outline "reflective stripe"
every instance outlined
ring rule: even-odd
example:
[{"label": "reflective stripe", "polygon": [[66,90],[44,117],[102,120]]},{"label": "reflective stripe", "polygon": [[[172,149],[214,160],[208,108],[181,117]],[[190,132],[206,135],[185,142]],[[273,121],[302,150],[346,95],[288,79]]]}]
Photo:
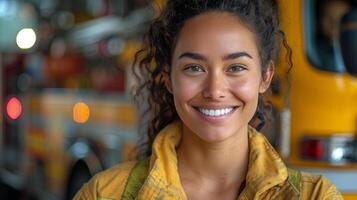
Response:
[{"label": "reflective stripe", "polygon": [[132,170],[128,178],[123,194],[121,198],[123,200],[133,200],[137,198],[138,193],[142,186],[148,175],[149,165],[150,162],[148,158],[144,160],[138,161]]},{"label": "reflective stripe", "polygon": [[300,187],[301,175],[300,171],[295,170],[288,168],[288,180],[289,182],[292,186],[294,190],[297,194],[298,195],[300,195]]},{"label": "reflective stripe", "polygon": [[357,191],[357,170],[325,170],[321,169],[301,168],[296,168],[299,170],[310,173],[318,175],[322,175],[329,179],[332,183],[336,185],[337,189],[342,193],[346,192],[347,193],[356,193]]},{"label": "reflective stripe", "polygon": [[96,200],[113,200],[113,199],[101,197],[97,197]]}]

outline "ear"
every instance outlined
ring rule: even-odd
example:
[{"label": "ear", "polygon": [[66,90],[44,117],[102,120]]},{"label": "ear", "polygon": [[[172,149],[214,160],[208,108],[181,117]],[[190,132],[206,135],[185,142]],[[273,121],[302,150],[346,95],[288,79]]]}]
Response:
[{"label": "ear", "polygon": [[163,77],[164,75],[164,83],[166,87],[167,90],[172,94],[173,93],[172,90],[172,83],[170,77],[168,73],[164,73]]},{"label": "ear", "polygon": [[271,83],[273,76],[274,76],[275,68],[273,61],[271,61],[266,71],[263,75],[259,90],[259,93],[264,93],[269,87]]}]

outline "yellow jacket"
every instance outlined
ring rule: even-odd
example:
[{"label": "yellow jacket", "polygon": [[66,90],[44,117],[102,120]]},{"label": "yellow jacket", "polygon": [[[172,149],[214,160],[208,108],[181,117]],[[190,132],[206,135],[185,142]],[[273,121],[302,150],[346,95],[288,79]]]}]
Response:
[{"label": "yellow jacket", "polygon": [[[250,150],[248,171],[246,177],[246,183],[245,187],[239,196],[237,200],[249,200],[253,199],[258,200],[262,199],[267,200],[272,199],[276,200],[297,199],[309,200],[314,199],[343,199],[336,187],[323,177],[305,173],[301,173],[299,188],[296,187],[288,177],[288,169],[279,156],[263,135],[262,135],[250,127],[248,133]],[[182,125],[179,121],[169,125],[159,133],[153,144],[153,153],[150,159],[150,163],[148,175],[145,180],[138,193],[136,199],[143,200],[154,200],[158,199],[169,200],[183,200],[187,199],[179,178],[177,166],[177,159],[175,147],[180,140]],[[111,200],[130,199],[126,197],[122,197],[130,173],[136,162],[128,162],[126,163],[117,165],[94,176],[89,182],[84,185],[74,198],[76,200]]]}]

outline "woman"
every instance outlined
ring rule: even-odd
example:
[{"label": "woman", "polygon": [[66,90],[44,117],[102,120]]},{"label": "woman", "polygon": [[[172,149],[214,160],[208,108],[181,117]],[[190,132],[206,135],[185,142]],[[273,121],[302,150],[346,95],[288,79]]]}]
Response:
[{"label": "woman", "polygon": [[137,94],[149,93],[149,112],[151,119],[148,132],[148,159],[139,162],[125,163],[98,174],[80,190],[75,199],[224,199],[230,200],[240,199],[342,199],[335,186],[321,176],[316,176],[287,169],[283,162],[264,137],[251,125],[264,121],[262,94],[268,89],[274,73],[274,64],[277,56],[279,36],[285,40],[279,26],[275,2],[268,0],[169,0],[164,10],[158,18],[153,21],[145,40],[146,47],[137,54],[138,67],[136,71],[142,82]]}]

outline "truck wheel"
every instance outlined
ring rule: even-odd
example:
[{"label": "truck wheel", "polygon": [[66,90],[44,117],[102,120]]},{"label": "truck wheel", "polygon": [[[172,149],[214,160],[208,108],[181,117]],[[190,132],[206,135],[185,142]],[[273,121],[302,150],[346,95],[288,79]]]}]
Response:
[{"label": "truck wheel", "polygon": [[79,191],[83,184],[87,182],[91,178],[91,174],[87,166],[83,161],[79,161],[74,167],[71,173],[65,199],[68,200],[72,200],[76,193]]}]

